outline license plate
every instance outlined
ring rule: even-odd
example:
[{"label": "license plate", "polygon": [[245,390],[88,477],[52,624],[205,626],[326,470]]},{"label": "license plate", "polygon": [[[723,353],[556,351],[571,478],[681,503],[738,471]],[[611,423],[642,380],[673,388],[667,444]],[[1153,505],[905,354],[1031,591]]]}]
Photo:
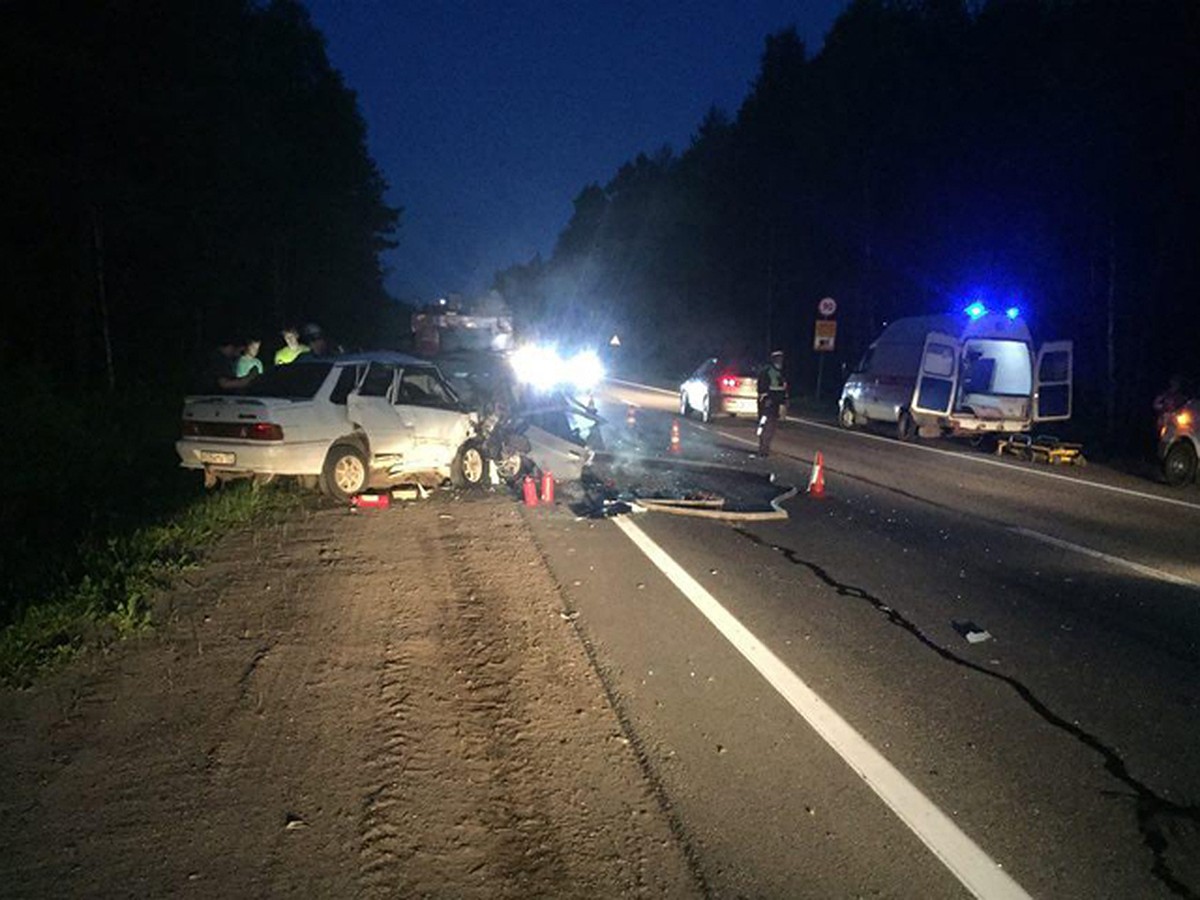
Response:
[{"label": "license plate", "polygon": [[728,409],[732,412],[756,412],[757,408],[756,401],[744,399],[731,399],[727,401]]},{"label": "license plate", "polygon": [[199,458],[201,462],[214,465],[233,466],[236,462],[236,454],[232,452],[211,451],[203,450],[199,452]]}]

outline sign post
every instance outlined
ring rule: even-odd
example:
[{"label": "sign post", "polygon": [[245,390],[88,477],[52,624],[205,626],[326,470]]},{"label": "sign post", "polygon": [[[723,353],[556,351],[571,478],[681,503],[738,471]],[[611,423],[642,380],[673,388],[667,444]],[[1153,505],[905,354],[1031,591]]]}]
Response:
[{"label": "sign post", "polygon": [[818,312],[821,318],[815,321],[813,349],[818,355],[818,369],[815,395],[818,402],[821,396],[825,355],[835,349],[837,326],[836,320],[831,318],[836,312],[838,303],[831,297],[826,297],[818,302]]}]

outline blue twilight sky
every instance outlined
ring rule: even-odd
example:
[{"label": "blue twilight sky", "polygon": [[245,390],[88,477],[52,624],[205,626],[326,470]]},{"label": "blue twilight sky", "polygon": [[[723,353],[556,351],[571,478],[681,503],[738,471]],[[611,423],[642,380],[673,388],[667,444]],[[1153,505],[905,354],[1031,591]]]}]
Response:
[{"label": "blue twilight sky", "polygon": [[589,182],[605,183],[625,160],[667,144],[683,150],[708,107],[714,103],[733,117],[756,75],[766,35],[793,23],[813,54],[846,0],[642,2],[557,2],[529,0],[498,2],[347,0],[305,0],[315,24],[326,36],[330,60],[357,94],[368,128],[369,149],[390,185],[389,202],[404,207],[397,248],[386,255],[389,291],[400,299],[424,301],[453,290],[471,294],[487,287],[495,270],[549,251],[571,212],[571,200]]}]

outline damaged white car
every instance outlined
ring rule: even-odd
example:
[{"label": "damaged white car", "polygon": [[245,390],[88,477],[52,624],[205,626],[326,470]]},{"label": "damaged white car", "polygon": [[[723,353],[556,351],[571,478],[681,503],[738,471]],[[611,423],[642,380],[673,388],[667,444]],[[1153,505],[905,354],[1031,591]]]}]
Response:
[{"label": "damaged white car", "polygon": [[181,438],[175,445],[183,467],[204,471],[207,485],[232,478],[294,476],[342,501],[364,490],[406,483],[436,486],[448,479],[463,488],[486,483],[488,471],[478,415],[464,406],[434,364],[404,354],[382,351],[319,359],[304,359],[275,369],[255,381],[246,393],[196,396],[185,398]]}]

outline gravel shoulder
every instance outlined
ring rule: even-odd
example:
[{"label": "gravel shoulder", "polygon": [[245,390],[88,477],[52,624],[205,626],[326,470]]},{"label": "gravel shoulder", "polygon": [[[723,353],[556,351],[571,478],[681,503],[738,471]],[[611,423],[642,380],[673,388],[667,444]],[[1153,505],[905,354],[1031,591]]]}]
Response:
[{"label": "gravel shoulder", "polygon": [[697,881],[564,610],[558,589],[520,513],[512,501],[488,497],[463,502],[442,494],[433,501],[380,511],[317,510],[284,524],[228,535],[205,563],[161,598],[158,630],[82,660],[29,691],[0,693],[0,896],[260,896],[264,895],[484,897],[700,895]]}]

